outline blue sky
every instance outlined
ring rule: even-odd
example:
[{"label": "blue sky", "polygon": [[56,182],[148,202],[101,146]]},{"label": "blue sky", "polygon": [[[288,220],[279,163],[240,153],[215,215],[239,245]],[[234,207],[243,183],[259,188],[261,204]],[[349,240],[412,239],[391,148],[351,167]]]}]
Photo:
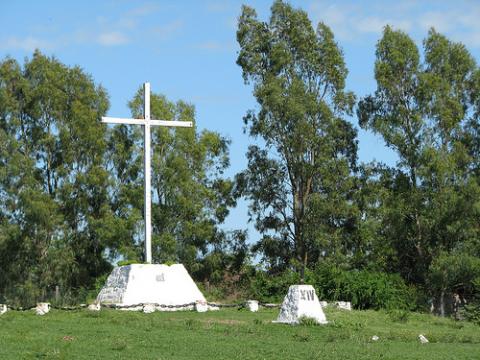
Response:
[{"label": "blue sky", "polygon": [[[247,165],[244,155],[251,140],[243,132],[243,116],[247,110],[256,107],[250,88],[243,84],[240,68],[235,64],[238,48],[235,36],[237,19],[242,4],[248,4],[256,9],[261,19],[268,19],[271,1],[112,1],[47,1],[16,1],[0,0],[0,57],[10,56],[21,62],[37,48],[69,65],[79,65],[109,92],[111,105],[109,116],[128,116],[127,102],[143,82],[150,81],[153,92],[165,94],[171,100],[182,99],[195,104],[198,127],[216,131],[231,139],[231,166],[227,175],[232,176]],[[375,91],[373,69],[375,46],[386,23],[405,31],[420,44],[431,26],[452,39],[463,42],[479,62],[480,56],[480,3],[476,1],[326,1],[307,0],[289,2],[307,11],[315,27],[320,20],[331,27],[345,55],[345,59],[350,72],[346,86],[360,97]],[[392,163],[396,157],[385,147],[381,139],[359,130],[359,157],[361,161],[377,160]],[[227,228],[246,228],[246,204],[242,202],[232,213],[226,224]],[[259,237],[250,227],[250,241],[254,241]]]}]

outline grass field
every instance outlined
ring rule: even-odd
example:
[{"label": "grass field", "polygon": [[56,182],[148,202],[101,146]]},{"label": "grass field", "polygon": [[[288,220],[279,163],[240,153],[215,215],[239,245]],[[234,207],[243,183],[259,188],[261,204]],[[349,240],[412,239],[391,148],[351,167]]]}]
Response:
[{"label": "grass field", "polygon": [[[272,323],[278,313],[277,309],[262,310],[257,313],[229,309],[207,313],[185,312],[156,312],[152,314],[106,310],[97,313],[80,310],[71,312],[53,310],[43,317],[34,315],[33,311],[23,312],[9,312],[0,317],[0,359],[322,359],[480,359],[480,327],[470,323],[438,318],[429,315],[412,313],[391,313],[371,311],[347,311],[327,309],[326,314],[330,324],[321,326],[307,325],[292,326]],[[420,344],[418,334],[423,334],[431,341],[427,344]],[[375,334],[381,339],[375,342],[370,339]]]}]

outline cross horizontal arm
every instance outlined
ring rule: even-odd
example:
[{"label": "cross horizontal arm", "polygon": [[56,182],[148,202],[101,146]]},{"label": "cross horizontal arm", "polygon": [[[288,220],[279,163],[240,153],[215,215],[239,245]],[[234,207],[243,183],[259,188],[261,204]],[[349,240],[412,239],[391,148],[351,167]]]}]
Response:
[{"label": "cross horizontal arm", "polygon": [[106,117],[102,117],[102,123],[107,123],[124,124],[128,124],[145,125],[145,120],[143,119],[132,119],[120,118]]},{"label": "cross horizontal arm", "polygon": [[[125,124],[141,125],[145,125],[147,121],[144,119],[134,119],[120,118],[106,117],[102,117],[102,123]],[[156,120],[147,120],[150,125],[166,126],[171,127],[192,127],[193,123],[189,121],[178,121]]]},{"label": "cross horizontal arm", "polygon": [[151,120],[148,122],[152,125],[166,126],[173,127],[192,127],[193,125],[194,124],[190,121],[176,121],[158,120]]}]

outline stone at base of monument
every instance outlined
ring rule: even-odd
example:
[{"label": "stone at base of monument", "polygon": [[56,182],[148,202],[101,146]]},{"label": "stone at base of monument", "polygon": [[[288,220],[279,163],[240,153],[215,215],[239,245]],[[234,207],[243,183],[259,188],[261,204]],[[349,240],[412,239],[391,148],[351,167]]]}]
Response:
[{"label": "stone at base of monument", "polygon": [[259,308],[259,304],[258,301],[254,300],[247,300],[246,305],[247,308],[252,312],[257,312]]},{"label": "stone at base of monument", "polygon": [[195,304],[195,310],[198,312],[207,312],[209,307],[206,301],[197,301]]},{"label": "stone at base of monument", "polygon": [[[114,268],[97,298],[97,303],[106,304],[114,304],[120,307],[126,306],[125,310],[143,310],[143,304],[155,304],[156,310],[163,311],[171,311],[193,309],[193,304],[197,302],[206,302],[206,300],[182,264],[174,264],[170,266],[162,264],[131,264],[133,265],[122,266]],[[131,305],[141,305],[134,307]]]},{"label": "stone at base of monument", "polygon": [[143,307],[143,312],[146,313],[151,313],[155,312],[156,308],[155,305],[151,304],[145,304]]},{"label": "stone at base of monument", "polygon": [[89,311],[100,311],[101,309],[101,305],[98,303],[94,303],[89,305],[87,306],[89,307],[87,307]]},{"label": "stone at base of monument", "polygon": [[43,315],[47,314],[50,310],[50,303],[37,303],[35,310],[36,315]]},{"label": "stone at base of monument", "polygon": [[2,315],[8,311],[8,308],[6,304],[0,304],[0,315]]},{"label": "stone at base of monument", "polygon": [[279,323],[298,324],[301,317],[310,318],[320,324],[326,324],[327,322],[326,318],[319,301],[314,288],[310,285],[294,285],[290,286],[287,294],[282,304],[279,316],[275,322]]},{"label": "stone at base of monument", "polygon": [[335,305],[338,309],[341,309],[351,311],[352,309],[351,302],[345,301],[337,301],[336,300]]}]

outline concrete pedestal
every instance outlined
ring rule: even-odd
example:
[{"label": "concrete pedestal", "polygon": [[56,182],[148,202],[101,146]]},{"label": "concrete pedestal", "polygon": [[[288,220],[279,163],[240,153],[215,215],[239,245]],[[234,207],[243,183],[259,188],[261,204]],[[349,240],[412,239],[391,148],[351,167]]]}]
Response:
[{"label": "concrete pedestal", "polygon": [[276,322],[281,323],[298,324],[300,318],[305,317],[312,318],[320,324],[326,324],[327,322],[326,318],[314,288],[310,285],[294,285],[290,286],[287,294],[283,301],[279,315]]},{"label": "concrete pedestal", "polygon": [[157,304],[157,310],[173,310],[192,309],[193,305],[182,308],[179,306],[190,304],[197,302],[206,302],[206,300],[182,264],[175,264],[170,266],[161,264],[131,264],[133,265],[122,266],[114,268],[97,298],[97,302],[103,304],[114,304],[122,306],[129,306],[139,304]]}]

